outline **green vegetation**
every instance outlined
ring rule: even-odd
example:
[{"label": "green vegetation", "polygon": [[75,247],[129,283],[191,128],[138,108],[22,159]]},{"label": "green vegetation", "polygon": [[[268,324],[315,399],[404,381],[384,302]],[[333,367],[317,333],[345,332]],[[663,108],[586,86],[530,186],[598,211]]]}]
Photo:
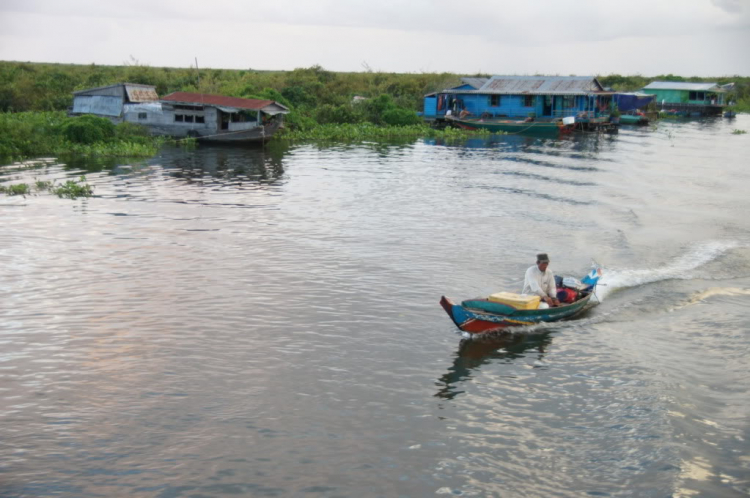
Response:
[{"label": "green vegetation", "polygon": [[306,130],[287,130],[280,137],[291,140],[353,141],[370,140],[404,137],[421,137],[464,138],[470,135],[488,135],[487,130],[477,131],[470,131],[452,128],[446,128],[442,130],[437,130],[425,124],[420,124],[384,126],[380,126],[367,122],[355,124],[322,124]]},{"label": "green vegetation", "polygon": [[748,132],[745,130],[740,129],[736,129],[731,133],[738,135],[742,134],[746,134]]},{"label": "green vegetation", "polygon": [[13,185],[5,186],[0,185],[0,193],[5,193],[10,196],[17,195],[25,195],[29,194],[31,190],[29,185],[24,183],[20,183],[22,184],[17,184]]},{"label": "green vegetation", "polygon": [[[60,198],[64,198],[75,199],[79,197],[90,197],[93,193],[93,189],[89,184],[83,183],[79,183],[73,180],[68,180],[66,183],[58,187],[51,186],[49,189]],[[85,183],[85,176],[81,176],[80,181]]]},{"label": "green vegetation", "polygon": [[[153,156],[161,145],[170,140],[160,137],[152,137],[142,126],[125,123],[116,126],[107,119],[92,116],[68,117],[61,111],[38,112],[0,113],[0,157],[10,159],[18,159],[43,155],[65,156],[70,154],[92,156],[144,157]],[[179,142],[185,144],[194,143],[194,140]]]},{"label": "green vegetation", "polygon": [[[36,181],[35,185],[37,192],[43,192],[48,191],[62,198],[76,199],[80,197],[91,197],[93,194],[93,189],[89,184],[85,183],[86,179],[85,176],[80,176],[80,183],[73,180],[69,180],[57,187],[52,181]],[[5,186],[0,185],[0,193],[4,193],[11,196],[18,195],[27,195],[31,193],[31,187],[25,183]]]}]

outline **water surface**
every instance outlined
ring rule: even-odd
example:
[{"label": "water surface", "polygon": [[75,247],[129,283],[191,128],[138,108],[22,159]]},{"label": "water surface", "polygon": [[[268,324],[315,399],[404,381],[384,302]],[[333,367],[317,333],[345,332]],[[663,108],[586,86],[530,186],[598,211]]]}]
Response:
[{"label": "water surface", "polygon": [[[750,135],[732,135],[732,129],[750,129],[750,117],[663,123],[654,128],[622,128],[618,135],[578,135],[560,140],[505,136],[464,140],[324,145],[279,143],[266,149],[201,147],[196,150],[166,149],[150,160],[75,161],[52,158],[0,167],[2,185],[40,180],[62,182],[85,175],[95,197],[73,201],[44,194],[0,198],[0,424],[0,495],[9,497],[424,496],[746,496],[750,491],[750,379],[748,372],[750,281],[750,172],[747,168]],[[472,341],[464,340],[437,303],[443,294],[459,299],[519,288],[536,252],[549,252],[555,273],[582,277],[594,259],[606,268],[599,304],[578,320]]]}]

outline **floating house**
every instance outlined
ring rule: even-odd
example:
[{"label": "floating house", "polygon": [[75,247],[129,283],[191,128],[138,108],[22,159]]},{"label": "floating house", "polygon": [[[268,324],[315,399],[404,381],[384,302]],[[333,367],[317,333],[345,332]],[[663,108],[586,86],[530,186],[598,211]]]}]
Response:
[{"label": "floating house", "polygon": [[74,100],[70,115],[91,114],[109,118],[115,123],[130,122],[144,125],[155,135],[165,135],[179,138],[193,137],[203,141],[230,142],[267,141],[283,124],[283,115],[288,113],[289,109],[275,101],[238,98],[196,93],[176,92],[159,99],[154,86],[122,83],[113,85],[74,92]]},{"label": "floating house", "polygon": [[596,77],[560,76],[494,76],[490,78],[462,78],[462,85],[429,94],[424,97],[424,119],[435,122],[448,121],[467,117],[486,120],[530,120],[543,122],[565,119],[566,123],[573,123],[580,129],[611,129],[610,112],[613,92],[607,92]]},{"label": "floating house", "polygon": [[661,82],[652,82],[641,90],[643,93],[654,94],[657,105],[662,111],[680,115],[703,116],[713,116],[720,115],[726,105],[725,96],[728,89],[732,87],[732,84],[722,86],[715,83]]}]

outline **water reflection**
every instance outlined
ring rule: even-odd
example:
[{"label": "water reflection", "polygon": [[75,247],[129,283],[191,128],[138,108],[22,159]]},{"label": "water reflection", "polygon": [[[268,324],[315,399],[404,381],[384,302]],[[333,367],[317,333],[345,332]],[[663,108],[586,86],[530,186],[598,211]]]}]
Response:
[{"label": "water reflection", "polygon": [[534,153],[553,156],[563,155],[567,157],[591,159],[597,157],[600,153],[614,150],[617,143],[617,135],[596,133],[576,133],[555,138],[547,138],[518,135],[494,135],[472,136],[467,138],[443,137],[427,138],[423,140],[426,145],[441,146],[459,149],[469,154],[478,149],[497,149],[510,153]]},{"label": "water reflection", "polygon": [[169,150],[156,160],[164,169],[165,173],[173,177],[193,181],[208,178],[227,181],[246,180],[264,183],[271,183],[279,179],[284,174],[283,157],[289,148],[283,144],[276,144],[272,146],[251,148],[224,145],[216,146],[202,146],[194,150],[187,151]]},{"label": "water reflection", "polygon": [[540,334],[509,333],[511,332],[479,339],[465,339],[461,341],[452,366],[448,370],[436,383],[440,388],[434,396],[449,400],[464,392],[460,387],[460,383],[472,377],[472,371],[485,364],[500,360],[509,364],[518,358],[526,357],[528,351],[536,351],[538,361],[544,357],[546,349],[552,340],[550,331]]}]

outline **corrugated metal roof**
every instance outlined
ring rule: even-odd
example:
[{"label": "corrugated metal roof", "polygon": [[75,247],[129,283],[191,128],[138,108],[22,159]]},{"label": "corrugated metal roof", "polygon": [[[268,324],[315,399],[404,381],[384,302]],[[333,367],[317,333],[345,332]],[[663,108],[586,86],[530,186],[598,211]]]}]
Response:
[{"label": "corrugated metal roof", "polygon": [[492,76],[482,87],[477,90],[478,93],[489,94],[535,94],[584,95],[603,91],[603,87],[594,76]]},{"label": "corrugated metal roof", "polygon": [[264,100],[248,99],[215,95],[184,92],[175,92],[164,97],[160,100],[165,101],[180,103],[206,105],[218,106],[251,110],[261,110],[265,107],[275,103],[274,101],[268,100]]},{"label": "corrugated metal roof", "polygon": [[134,84],[125,84],[125,88],[130,102],[137,103],[158,101],[159,98],[154,86]]},{"label": "corrugated metal roof", "polygon": [[112,88],[121,87],[123,86],[136,88],[141,89],[148,89],[153,90],[155,95],[155,86],[149,85],[138,84],[128,83],[116,83],[118,84],[109,85],[98,87],[91,88],[73,92],[74,95],[84,95],[91,92],[94,92]]},{"label": "corrugated metal roof", "polygon": [[481,88],[488,80],[488,78],[468,77],[464,77],[460,79],[464,84],[468,84],[474,88],[477,89]]},{"label": "corrugated metal roof", "polygon": [[702,91],[711,90],[718,91],[722,91],[717,83],[700,83],[678,82],[653,82],[642,89],[644,90],[679,90]]}]

